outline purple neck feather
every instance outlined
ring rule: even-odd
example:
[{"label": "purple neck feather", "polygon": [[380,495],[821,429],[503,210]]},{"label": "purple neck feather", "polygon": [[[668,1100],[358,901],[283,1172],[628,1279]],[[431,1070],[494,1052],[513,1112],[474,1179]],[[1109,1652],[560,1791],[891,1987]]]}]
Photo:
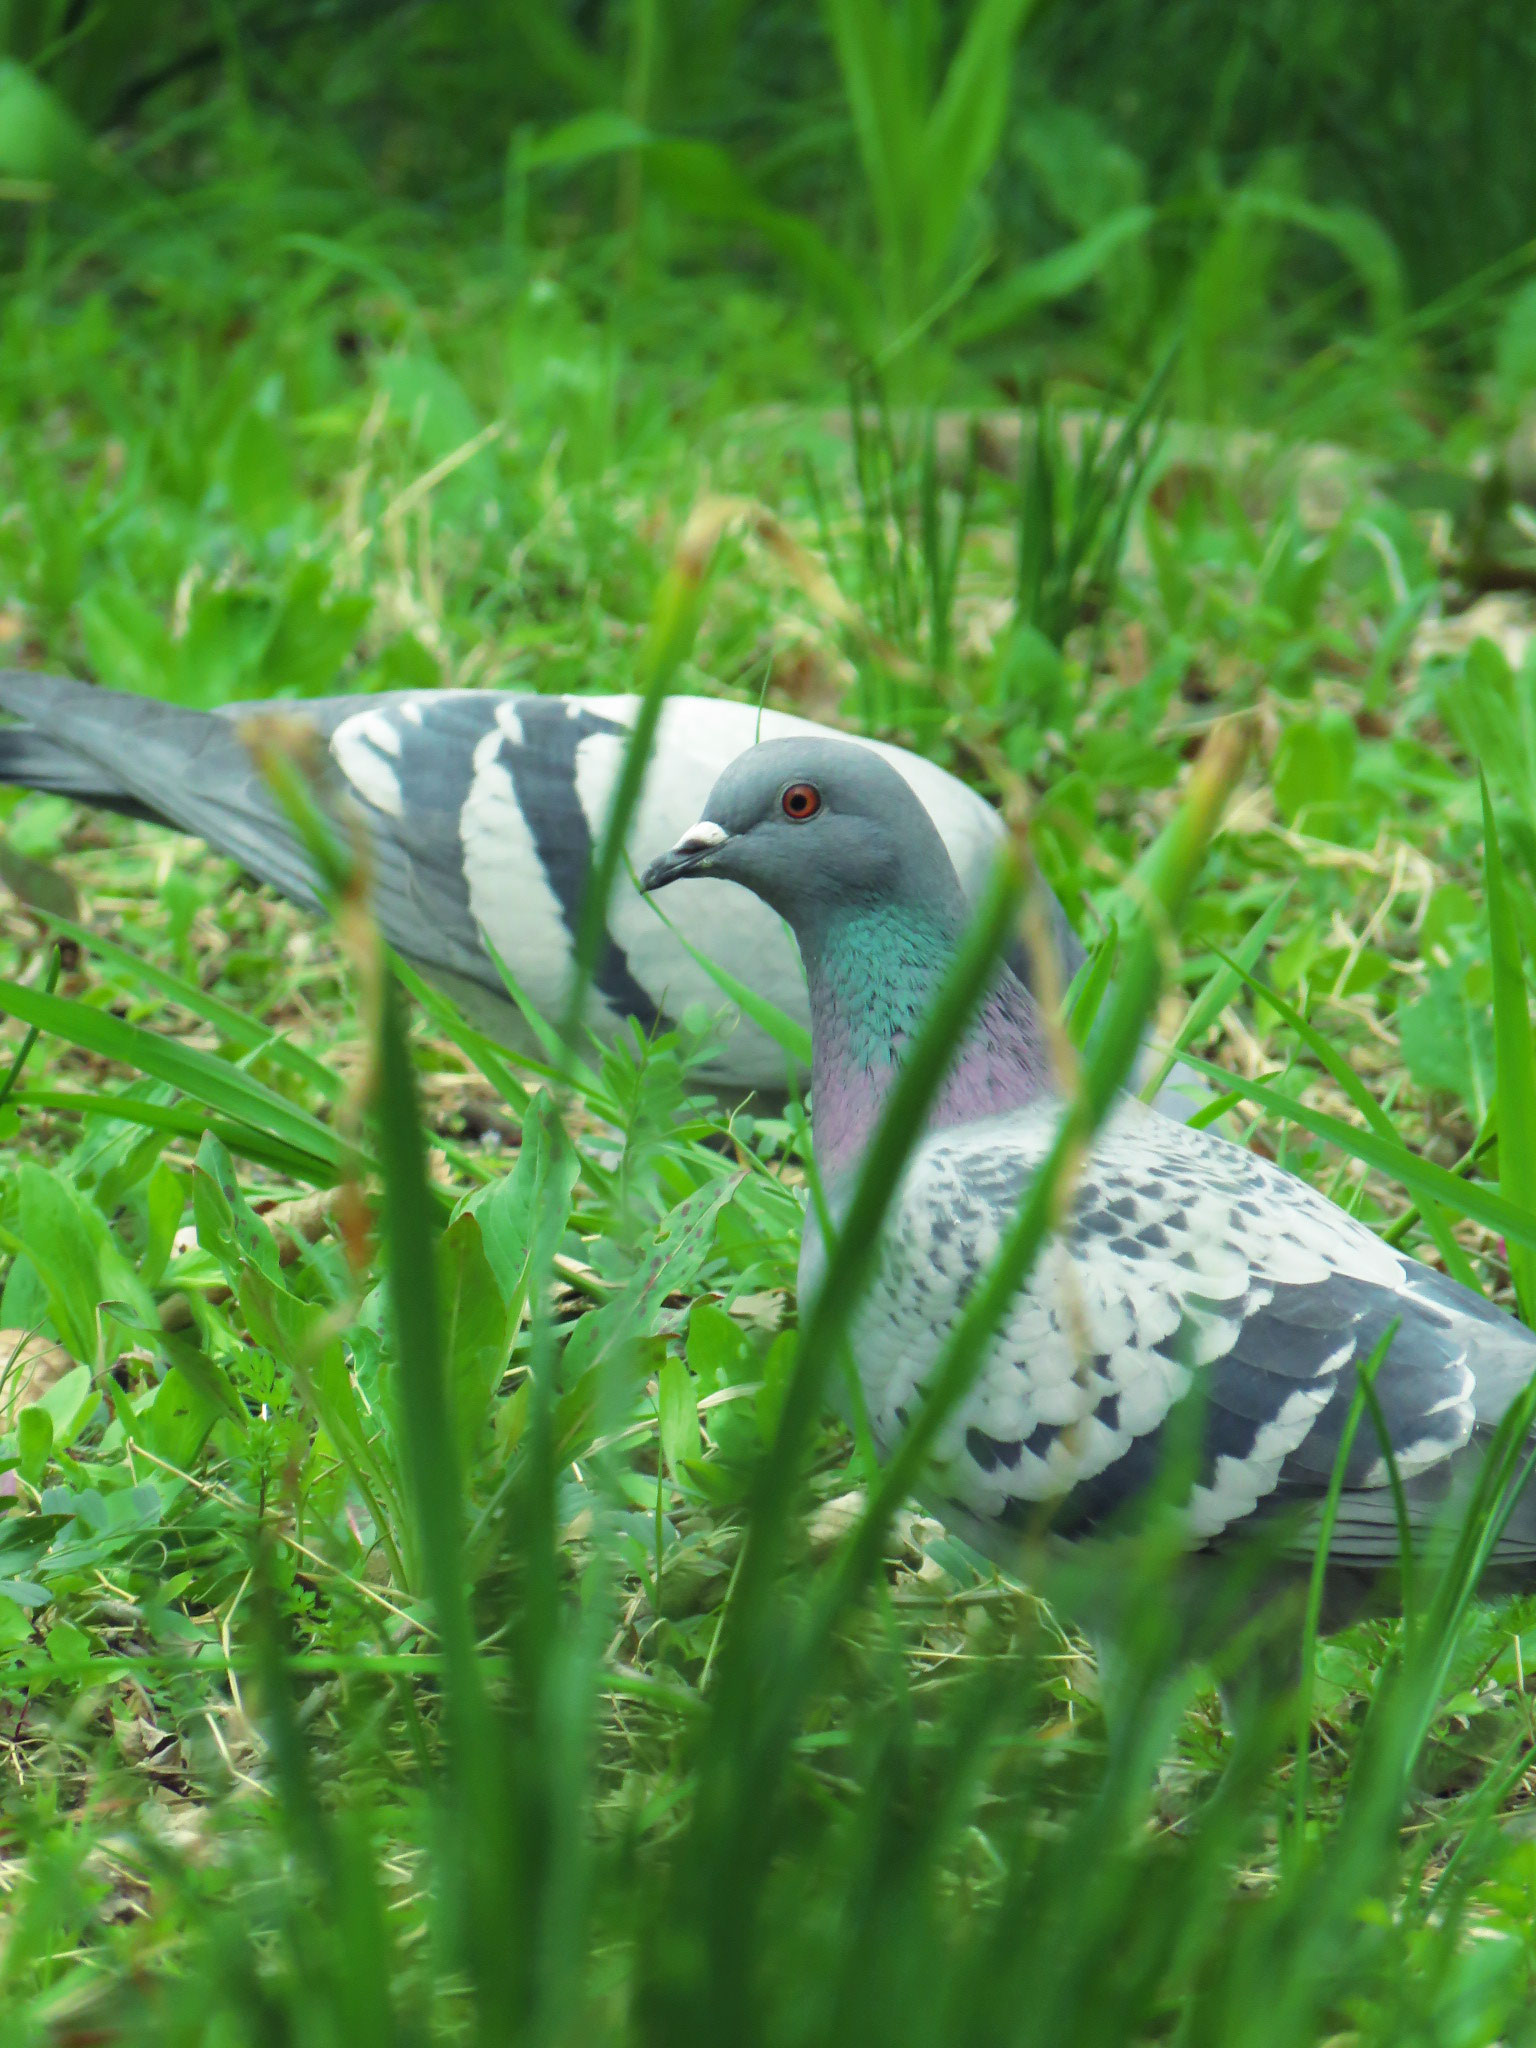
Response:
[{"label": "purple neck feather", "polygon": [[[874,1130],[905,1054],[945,973],[958,936],[949,919],[882,904],[836,917],[803,948],[809,985],[813,1041],[812,1109],[817,1161],[828,1180],[857,1165]],[[975,1121],[1035,1102],[1050,1085],[1050,1065],[1041,1022],[1031,996],[1004,968],[963,1039],[926,1123],[931,1130]]]}]

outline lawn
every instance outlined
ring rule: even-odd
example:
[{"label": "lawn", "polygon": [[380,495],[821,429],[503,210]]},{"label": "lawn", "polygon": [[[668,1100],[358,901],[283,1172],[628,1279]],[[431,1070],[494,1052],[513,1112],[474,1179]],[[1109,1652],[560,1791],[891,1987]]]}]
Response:
[{"label": "lawn", "polygon": [[[1536,37],[1514,6],[1409,9],[1391,35],[1340,6],[975,5],[358,7],[298,20],[262,0],[211,9],[206,41],[174,10],[95,2],[0,26],[0,660],[191,704],[403,688],[696,692],[786,708],[927,753],[1004,807],[1119,996],[1118,1021],[1210,1068],[1211,1115],[1388,1236],[1516,1313],[1536,1310],[1536,1080],[1526,963],[1536,955],[1536,276],[1522,111]],[[1536,2039],[1536,1596],[1471,1601],[1479,1524],[1392,1616],[1314,1642],[1300,1708],[1237,1730],[1166,1627],[1172,1555],[1156,1516],[1110,1562],[1011,1577],[882,1484],[867,1447],[818,1398],[839,1369],[834,1330],[800,1338],[794,1280],[810,1155],[804,1106],[724,1103],[700,1081],[719,1019],[601,1047],[557,1016],[538,1059],[493,1047],[428,990],[386,983],[361,871],[336,847],[329,920],[286,906],[198,844],[52,796],[0,790],[0,2016],[6,2048],[69,2043],[1111,2044],[1493,2043]],[[1148,895],[1214,733],[1247,748],[1175,928],[1149,926]],[[1094,1654],[1052,1607],[1053,1571],[1111,1570],[1132,1616],[1123,1707],[1105,1717]]]}]

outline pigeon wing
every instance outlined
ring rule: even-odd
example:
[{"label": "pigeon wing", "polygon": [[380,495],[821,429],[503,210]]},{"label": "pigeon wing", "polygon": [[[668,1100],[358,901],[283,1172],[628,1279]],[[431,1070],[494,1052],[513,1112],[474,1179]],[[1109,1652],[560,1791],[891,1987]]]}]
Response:
[{"label": "pigeon wing", "polygon": [[[1174,1408],[1189,1395],[1200,1404],[1201,1464],[1187,1506],[1191,1537],[1207,1543],[1263,1512],[1315,1503],[1327,1488],[1362,1364],[1397,1324],[1376,1388],[1413,1513],[1427,1519],[1444,1487],[1430,1475],[1470,1443],[1478,1419],[1478,1361],[1492,1357],[1509,1391],[1536,1366],[1536,1340],[1463,1290],[1407,1260],[1311,1188],[1246,1150],[1126,1102],[1103,1131],[1079,1180],[1066,1227],[1046,1246],[937,1447],[938,1486],[974,1526],[1006,1536],[1046,1520],[1061,1533],[1085,1532],[1110,1519],[1151,1483],[1163,1464]],[[857,1317],[854,1346],[876,1437],[889,1443],[916,1410],[934,1363],[1048,1150],[1057,1112],[1043,1108],[933,1136],[909,1166],[885,1236],[878,1275]],[[1346,1499],[1387,1500],[1388,1467],[1368,1422],[1357,1435],[1345,1470]]]}]

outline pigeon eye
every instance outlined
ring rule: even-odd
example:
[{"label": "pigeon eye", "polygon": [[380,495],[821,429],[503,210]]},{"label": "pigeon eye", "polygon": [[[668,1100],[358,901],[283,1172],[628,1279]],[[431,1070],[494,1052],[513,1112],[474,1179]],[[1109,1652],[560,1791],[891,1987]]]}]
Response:
[{"label": "pigeon eye", "polygon": [[788,787],[781,797],[781,807],[785,815],[793,821],[803,821],[816,815],[822,807],[821,794],[815,786],[808,783],[798,783]]}]

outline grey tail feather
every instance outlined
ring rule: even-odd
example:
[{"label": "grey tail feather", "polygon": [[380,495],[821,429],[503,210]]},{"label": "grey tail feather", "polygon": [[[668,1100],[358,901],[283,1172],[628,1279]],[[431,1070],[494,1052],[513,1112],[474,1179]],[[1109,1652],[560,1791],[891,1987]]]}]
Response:
[{"label": "grey tail feather", "polygon": [[1528,1484],[1515,1501],[1493,1552],[1492,1563],[1496,1566],[1517,1562],[1529,1565],[1536,1564],[1536,1487]]},{"label": "grey tail feather", "polygon": [[1405,1293],[1475,1326],[1466,1357],[1474,1379],[1473,1399],[1478,1424],[1484,1426],[1496,1425],[1536,1372],[1536,1333],[1512,1315],[1438,1270],[1409,1260],[1405,1278]]},{"label": "grey tail feather", "polygon": [[92,806],[151,821],[160,821],[163,814],[133,797],[100,768],[25,725],[0,726],[0,783],[41,792],[67,796]]},{"label": "grey tail feather", "polygon": [[50,675],[0,670],[0,711],[10,712],[24,723],[0,730],[15,768],[31,763],[50,774],[45,786],[94,804],[169,824],[237,860],[253,875],[311,909],[318,901],[308,863],[256,770],[233,719]]},{"label": "grey tail feather", "polygon": [[1507,1330],[1490,1330],[1481,1338],[1470,1360],[1474,1376],[1474,1408],[1480,1422],[1497,1423],[1536,1374],[1536,1335],[1510,1317]]}]

